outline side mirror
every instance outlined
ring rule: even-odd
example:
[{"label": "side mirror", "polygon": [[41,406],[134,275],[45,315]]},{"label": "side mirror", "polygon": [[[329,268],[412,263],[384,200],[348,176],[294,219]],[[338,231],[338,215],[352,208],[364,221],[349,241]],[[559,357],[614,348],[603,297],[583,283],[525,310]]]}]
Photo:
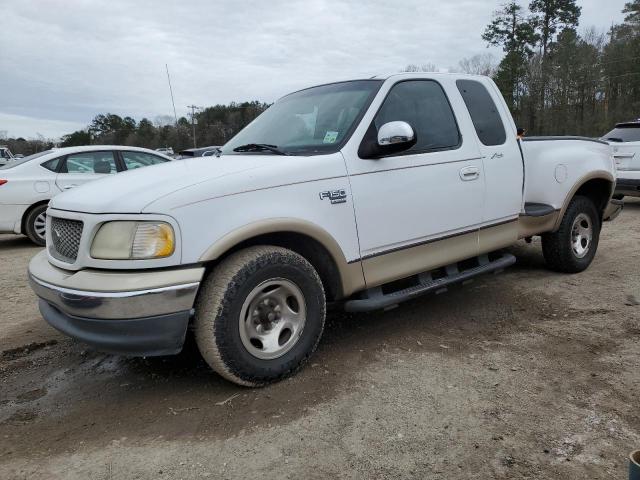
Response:
[{"label": "side mirror", "polygon": [[358,150],[359,157],[365,159],[374,159],[398,153],[407,150],[416,144],[417,140],[416,134],[409,123],[402,121],[394,121],[383,124],[378,130],[372,121]]},{"label": "side mirror", "polygon": [[393,151],[401,151],[409,148],[415,144],[415,133],[412,127],[407,122],[401,121],[394,121],[383,124],[378,131],[377,140],[378,146],[385,148],[393,146]]}]

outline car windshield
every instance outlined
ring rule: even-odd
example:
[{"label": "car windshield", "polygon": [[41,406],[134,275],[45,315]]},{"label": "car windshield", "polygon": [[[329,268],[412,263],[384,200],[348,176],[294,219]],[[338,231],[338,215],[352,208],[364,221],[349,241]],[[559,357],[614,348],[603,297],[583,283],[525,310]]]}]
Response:
[{"label": "car windshield", "polygon": [[636,142],[640,141],[640,123],[636,126],[620,127],[615,128],[604,136],[603,135],[603,139],[616,142]]},{"label": "car windshield", "polygon": [[274,153],[273,148],[286,154],[311,155],[337,152],[348,139],[383,82],[379,80],[360,80],[319,86],[293,93],[282,98],[276,102],[240,132],[221,149],[223,155],[244,152],[258,152],[262,154]]},{"label": "car windshield", "polygon": [[13,160],[8,163],[4,166],[0,167],[0,170],[5,170],[13,168],[17,166],[38,158],[48,154],[52,152],[52,150],[48,150],[36,153],[29,156],[18,159]]}]

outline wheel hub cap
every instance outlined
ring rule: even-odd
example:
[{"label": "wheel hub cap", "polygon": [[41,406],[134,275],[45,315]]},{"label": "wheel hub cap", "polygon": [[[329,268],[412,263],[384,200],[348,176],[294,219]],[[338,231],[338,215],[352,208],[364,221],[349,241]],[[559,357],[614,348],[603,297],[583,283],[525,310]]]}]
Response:
[{"label": "wheel hub cap", "polygon": [[244,346],[251,355],[261,359],[272,359],[280,357],[286,353],[296,344],[300,337],[306,321],[306,304],[301,290],[296,284],[287,279],[275,278],[261,283],[252,290],[247,297],[241,310],[239,326],[241,340]]},{"label": "wheel hub cap", "polygon": [[34,223],[34,229],[37,236],[44,240],[46,232],[46,214],[47,213],[43,212],[35,218]]},{"label": "wheel hub cap", "polygon": [[572,226],[571,235],[572,248],[574,255],[578,258],[582,258],[586,256],[590,249],[593,238],[593,227],[590,217],[581,212],[575,219]]}]

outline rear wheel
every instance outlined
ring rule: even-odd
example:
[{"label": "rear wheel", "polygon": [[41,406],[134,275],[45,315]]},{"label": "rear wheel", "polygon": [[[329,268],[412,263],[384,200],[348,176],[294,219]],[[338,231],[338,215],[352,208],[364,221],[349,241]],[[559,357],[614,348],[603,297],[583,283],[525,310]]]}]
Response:
[{"label": "rear wheel", "polygon": [[209,274],[202,286],[196,304],[195,335],[199,350],[206,361],[218,374],[235,383],[246,386],[261,386],[281,379],[297,371],[315,350],[323,330],[325,317],[325,297],[321,280],[312,265],[301,256],[284,248],[267,246],[257,246],[248,248],[231,255]]},{"label": "rear wheel", "polygon": [[49,205],[45,204],[44,205],[40,205],[32,209],[27,215],[25,222],[25,233],[30,240],[37,245],[41,246],[45,246],[46,222],[46,211]]},{"label": "rear wheel", "polygon": [[588,197],[576,196],[571,201],[561,222],[559,229],[555,232],[542,235],[543,254],[548,267],[554,270],[567,273],[576,273],[585,270],[591,263],[595,255],[599,241],[600,225],[600,218],[594,204]]}]

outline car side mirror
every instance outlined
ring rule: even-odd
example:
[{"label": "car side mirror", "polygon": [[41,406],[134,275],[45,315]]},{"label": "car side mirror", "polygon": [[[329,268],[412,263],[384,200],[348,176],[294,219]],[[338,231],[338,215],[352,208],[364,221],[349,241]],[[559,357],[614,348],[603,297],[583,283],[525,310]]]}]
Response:
[{"label": "car side mirror", "polygon": [[377,139],[378,145],[381,147],[395,146],[396,148],[402,146],[400,151],[409,148],[415,143],[415,133],[412,127],[407,122],[401,121],[394,121],[383,124],[378,131]]}]

